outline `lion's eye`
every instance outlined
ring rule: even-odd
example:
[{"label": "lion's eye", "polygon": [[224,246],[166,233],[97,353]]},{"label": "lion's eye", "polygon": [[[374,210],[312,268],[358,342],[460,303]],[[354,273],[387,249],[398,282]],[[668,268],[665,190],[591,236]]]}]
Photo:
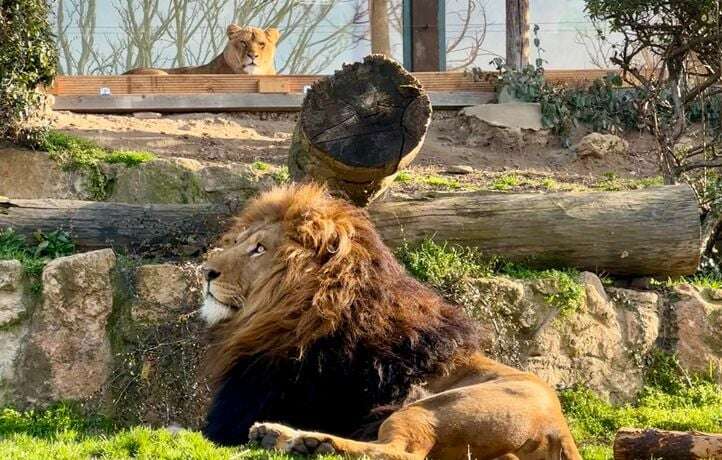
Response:
[{"label": "lion's eye", "polygon": [[250,252],[251,256],[261,255],[261,254],[265,253],[266,249],[262,244],[258,243]]},{"label": "lion's eye", "polygon": [[265,43],[261,42],[262,43],[259,43],[260,48],[264,48],[265,47]]}]

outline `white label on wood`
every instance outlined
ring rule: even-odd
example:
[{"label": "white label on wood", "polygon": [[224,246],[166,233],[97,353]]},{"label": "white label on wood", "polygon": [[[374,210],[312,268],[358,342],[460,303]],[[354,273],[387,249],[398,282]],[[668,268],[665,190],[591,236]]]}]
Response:
[{"label": "white label on wood", "polygon": [[101,87],[99,90],[100,97],[101,96],[110,96],[111,94],[111,89],[107,87]]}]

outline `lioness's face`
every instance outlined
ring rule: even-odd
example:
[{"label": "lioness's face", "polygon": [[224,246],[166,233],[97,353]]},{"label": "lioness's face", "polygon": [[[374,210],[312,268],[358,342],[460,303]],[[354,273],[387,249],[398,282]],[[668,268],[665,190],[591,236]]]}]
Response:
[{"label": "lioness's face", "polygon": [[246,27],[242,28],[234,24],[228,27],[229,42],[224,52],[225,61],[238,73],[257,75],[268,74],[271,69],[275,73],[274,63],[276,46],[279,36],[278,30],[270,28],[265,30],[253,27]]},{"label": "lioness's face", "polygon": [[229,233],[223,237],[221,247],[211,252],[205,266],[204,303],[201,309],[201,315],[210,326],[228,319],[242,311],[249,296],[253,294],[254,289],[261,288],[268,280],[268,275],[274,271],[275,257],[283,237],[283,229],[279,223],[265,224],[253,225],[241,233]]}]

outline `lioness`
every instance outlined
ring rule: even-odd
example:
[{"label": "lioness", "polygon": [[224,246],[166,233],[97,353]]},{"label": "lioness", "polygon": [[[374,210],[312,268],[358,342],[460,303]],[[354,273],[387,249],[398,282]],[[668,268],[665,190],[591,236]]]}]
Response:
[{"label": "lioness", "polygon": [[233,74],[276,75],[275,62],[276,45],[280,34],[278,30],[274,28],[261,29],[253,27],[241,27],[233,23],[227,27],[228,42],[223,52],[209,63],[201,66],[164,69],[144,68],[132,69],[124,74],[149,75],[188,74]]},{"label": "lioness", "polygon": [[[365,212],[340,199],[332,198],[322,187],[311,184],[277,188],[250,202],[222,239],[220,250],[210,252],[206,267],[206,297],[201,313],[215,328],[216,339],[210,353],[209,365],[218,386],[204,432],[208,438],[224,445],[257,441],[264,447],[290,453],[338,453],[349,456],[394,459],[580,459],[555,392],[535,376],[488,359],[479,352],[476,325],[463,312],[408,275],[381,240]],[[361,441],[370,430],[372,442]]]}]

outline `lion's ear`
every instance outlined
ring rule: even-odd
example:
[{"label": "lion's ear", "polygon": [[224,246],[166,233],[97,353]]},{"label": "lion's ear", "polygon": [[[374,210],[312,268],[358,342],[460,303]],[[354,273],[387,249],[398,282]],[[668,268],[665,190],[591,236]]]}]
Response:
[{"label": "lion's ear", "polygon": [[276,44],[280,36],[280,31],[276,28],[268,28],[264,30],[267,37],[267,38],[271,43]]},{"label": "lion's ear", "polygon": [[232,38],[232,36],[242,30],[242,28],[236,24],[234,23],[230,24],[227,28],[227,34],[229,38]]}]

